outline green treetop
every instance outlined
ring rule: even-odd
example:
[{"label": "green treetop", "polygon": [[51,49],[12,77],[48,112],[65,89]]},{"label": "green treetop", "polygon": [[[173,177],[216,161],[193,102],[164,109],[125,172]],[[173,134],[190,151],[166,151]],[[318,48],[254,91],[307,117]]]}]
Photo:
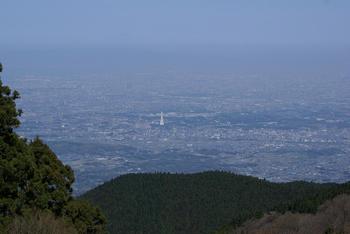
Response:
[{"label": "green treetop", "polygon": [[[23,111],[17,109],[15,101],[20,97],[18,91],[12,91],[8,86],[4,86],[0,79],[0,234],[16,216],[30,216],[34,210],[41,210],[48,211],[74,225],[79,233],[104,233],[105,219],[98,209],[94,208],[90,204],[77,201],[72,197],[72,185],[74,181],[74,174],[72,169],[60,161],[52,150],[38,138],[29,142],[25,139],[19,137],[13,130],[21,125],[18,118]],[[0,63],[0,72],[4,68]]]},{"label": "green treetop", "polygon": [[[12,133],[13,129],[19,126],[20,122],[17,117],[21,115],[22,111],[17,109],[16,107],[15,100],[19,98],[19,94],[16,90],[12,92],[11,89],[7,86],[3,86],[1,79],[0,81],[0,134],[2,135],[10,133]],[[2,72],[3,67],[1,63],[0,64],[0,72]]]}]

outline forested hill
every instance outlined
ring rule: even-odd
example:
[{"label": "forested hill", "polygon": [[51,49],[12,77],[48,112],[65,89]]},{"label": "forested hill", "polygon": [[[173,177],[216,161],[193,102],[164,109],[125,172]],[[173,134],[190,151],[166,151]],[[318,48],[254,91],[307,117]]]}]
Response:
[{"label": "forested hill", "polygon": [[274,210],[284,211],[291,210],[306,212],[316,211],[317,207],[324,201],[349,190],[349,184],[319,184],[303,182],[281,183],[273,183],[252,177],[237,175],[226,172],[205,172],[194,174],[174,174],[164,173],[123,175],[100,186],[86,193],[82,197],[100,206],[108,218],[108,229],[112,233],[212,233],[225,226],[231,228],[240,224],[253,217],[259,217],[264,212]]}]

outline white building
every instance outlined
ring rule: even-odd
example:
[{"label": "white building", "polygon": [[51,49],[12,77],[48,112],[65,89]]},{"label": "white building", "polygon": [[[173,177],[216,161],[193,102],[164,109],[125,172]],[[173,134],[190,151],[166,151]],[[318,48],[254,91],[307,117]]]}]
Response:
[{"label": "white building", "polygon": [[161,126],[164,126],[165,125],[163,112],[161,112],[160,123]]}]

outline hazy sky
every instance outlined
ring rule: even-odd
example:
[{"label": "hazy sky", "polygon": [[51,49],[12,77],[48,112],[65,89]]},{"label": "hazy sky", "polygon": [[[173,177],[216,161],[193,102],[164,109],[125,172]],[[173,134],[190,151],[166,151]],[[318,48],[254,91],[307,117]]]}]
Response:
[{"label": "hazy sky", "polygon": [[0,46],[65,45],[77,46],[82,45],[112,46],[117,45],[139,45],[216,44],[220,45],[241,44],[276,44],[287,45],[291,44],[322,45],[335,45],[346,46],[350,45],[350,0],[344,0],[209,0],[124,0],[62,0],[58,1],[40,0],[0,0],[0,20],[1,24],[0,41]]}]

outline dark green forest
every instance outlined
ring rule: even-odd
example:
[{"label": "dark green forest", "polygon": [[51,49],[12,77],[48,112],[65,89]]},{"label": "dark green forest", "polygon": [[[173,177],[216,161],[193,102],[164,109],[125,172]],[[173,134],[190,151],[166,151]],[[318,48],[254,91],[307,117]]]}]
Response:
[{"label": "dark green forest", "polygon": [[298,212],[315,212],[320,204],[338,194],[350,191],[350,184],[321,184],[302,182],[280,183],[273,183],[253,177],[238,175],[227,172],[214,171],[194,174],[171,174],[167,173],[135,174],[124,175],[110,181],[86,193],[82,197],[101,207],[109,221],[108,228],[111,233],[212,233],[216,231],[224,232],[241,224],[248,219],[261,216],[264,212],[275,210],[283,212],[288,210]]},{"label": "dark green forest", "polygon": [[[0,78],[0,233],[54,233],[50,228],[52,223],[57,223],[58,218],[66,227],[67,224],[70,233],[105,233],[105,219],[100,210],[86,202],[74,199],[72,195],[72,185],[74,181],[74,174],[72,169],[60,161],[52,150],[39,138],[28,140],[16,134],[15,129],[20,126],[19,116],[23,112],[16,107],[16,101],[20,96],[19,92],[10,90],[10,87],[3,85]],[[45,230],[31,229],[38,225],[34,222],[43,222],[43,217],[50,217],[46,219],[51,223],[42,223]],[[60,233],[65,233],[62,226]],[[0,63],[0,73],[2,70],[2,66]],[[26,225],[30,221],[33,225]],[[34,215],[37,219],[33,218]]]}]

